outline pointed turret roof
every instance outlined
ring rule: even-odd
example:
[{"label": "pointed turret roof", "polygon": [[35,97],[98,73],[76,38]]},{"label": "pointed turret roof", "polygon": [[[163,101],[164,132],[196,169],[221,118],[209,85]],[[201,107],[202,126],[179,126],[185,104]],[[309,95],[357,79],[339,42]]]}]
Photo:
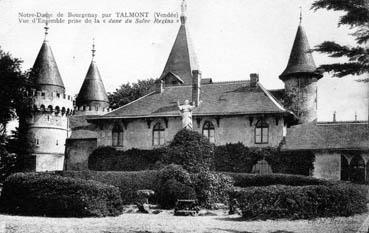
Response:
[{"label": "pointed turret roof", "polygon": [[188,30],[186,27],[186,22],[187,18],[185,14],[186,8],[186,4],[184,0],[181,7],[182,9],[181,20],[181,24],[174,43],[165,66],[162,74],[159,79],[165,78],[170,73],[180,78],[183,82],[183,84],[192,84],[192,71],[199,69],[197,58],[190,38]]},{"label": "pointed turret roof", "polygon": [[107,94],[103,83],[97,66],[94,60],[95,52],[95,47],[93,43],[92,56],[92,60],[85,78],[78,95],[76,99],[76,106],[85,106],[98,105],[105,108],[109,106]]},{"label": "pointed turret roof", "polygon": [[65,88],[54,57],[53,53],[49,44],[46,37],[48,33],[47,31],[48,29],[47,24],[45,27],[45,38],[36,59],[32,69],[32,75],[34,79],[35,88],[39,90],[55,91],[61,93],[65,93]]},{"label": "pointed turret roof", "polygon": [[290,76],[297,74],[310,74],[316,76],[316,78],[321,78],[322,76],[317,70],[306,34],[301,24],[301,17],[300,19],[300,25],[299,25],[290,55],[288,63],[286,68],[280,76],[280,80],[284,80]]}]

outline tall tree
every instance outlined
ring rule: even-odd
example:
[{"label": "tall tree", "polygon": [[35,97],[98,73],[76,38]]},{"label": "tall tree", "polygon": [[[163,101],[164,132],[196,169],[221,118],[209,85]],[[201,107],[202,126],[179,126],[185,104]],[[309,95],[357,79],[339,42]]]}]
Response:
[{"label": "tall tree", "polygon": [[112,93],[108,93],[109,103],[110,103],[110,107],[114,109],[124,105],[141,97],[151,92],[156,80],[151,78],[152,79],[142,80],[138,80],[137,83],[129,83],[121,85],[119,89],[117,89]]},{"label": "tall tree", "polygon": [[[0,125],[0,179],[3,178],[11,172],[15,166],[15,155],[19,160],[24,154],[24,152],[30,149],[26,139],[25,127],[20,127],[12,137],[8,137],[5,133],[8,122],[14,119],[23,119],[30,114],[31,99],[27,95],[27,93],[31,87],[31,82],[29,79],[29,73],[21,72],[21,59],[13,58],[9,53],[5,52],[0,48]],[[22,169],[20,164],[19,169]]]},{"label": "tall tree", "polygon": [[350,75],[360,75],[369,72],[369,44],[368,46],[369,38],[369,0],[316,0],[311,7],[315,10],[322,9],[345,12],[340,18],[338,24],[339,26],[346,25],[350,27],[353,31],[351,35],[355,37],[356,45],[352,46],[345,45],[341,45],[333,41],[326,41],[317,46],[314,50],[323,53],[325,53],[334,58],[346,57],[347,61],[345,62],[329,64],[324,64],[319,67],[322,70],[326,72],[332,72],[334,76],[339,77]]}]

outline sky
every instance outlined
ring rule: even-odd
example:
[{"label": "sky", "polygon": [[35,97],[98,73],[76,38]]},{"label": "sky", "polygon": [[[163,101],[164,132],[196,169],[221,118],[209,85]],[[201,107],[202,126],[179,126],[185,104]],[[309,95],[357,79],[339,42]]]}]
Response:
[{"label": "sky", "polygon": [[[323,10],[314,11],[310,10],[313,0],[187,0],[187,23],[198,59],[203,78],[211,78],[215,81],[248,80],[250,73],[259,73],[261,83],[269,89],[283,88],[283,84],[278,77],[286,66],[299,21],[299,7],[302,7],[303,23],[311,48],[326,40],[333,40],[343,44],[355,45],[349,29],[345,27],[337,27],[338,19],[342,13]],[[122,84],[148,78],[158,78],[163,70],[180,24],[175,19],[175,23],[163,24],[148,23],[144,24],[88,24],[84,23],[74,24],[50,24],[48,38],[68,94],[77,95],[91,61],[92,38],[96,38],[96,61],[107,91],[112,92]],[[20,23],[18,13],[52,13],[55,17],[59,11],[65,15],[69,12],[76,13],[106,14],[110,12],[114,16],[116,12],[149,12],[149,19],[152,19],[155,12],[166,13],[180,13],[181,0],[111,0],[107,1],[81,0],[68,1],[64,0],[0,0],[0,45],[2,49],[23,60],[23,70],[31,68],[44,38],[44,25],[37,23]],[[318,121],[331,121],[333,113],[336,110],[337,120],[354,120],[355,111],[359,120],[368,120],[368,83],[356,82],[353,76],[339,79],[327,74],[318,83]],[[317,65],[336,61],[322,54],[313,53]]]}]

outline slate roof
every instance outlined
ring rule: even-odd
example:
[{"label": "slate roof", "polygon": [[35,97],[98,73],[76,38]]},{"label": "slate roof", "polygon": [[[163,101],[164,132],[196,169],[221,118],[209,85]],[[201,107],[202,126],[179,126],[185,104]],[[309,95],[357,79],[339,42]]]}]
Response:
[{"label": "slate roof", "polygon": [[297,125],[287,129],[287,133],[285,145],[281,148],[284,150],[369,150],[369,129],[368,122],[340,122],[322,123],[313,122],[300,125]]},{"label": "slate roof", "polygon": [[199,67],[196,54],[195,54],[192,42],[185,24],[186,20],[185,16],[181,16],[181,24],[167,61],[163,71],[160,77],[161,80],[170,73],[171,73],[178,77],[182,80],[185,85],[192,84],[192,70],[199,70]]},{"label": "slate roof", "polygon": [[[207,84],[201,85],[201,89],[200,106],[194,109],[193,116],[208,115],[229,115],[252,114],[274,113],[283,114],[291,114],[281,106],[277,100],[260,84],[255,87],[250,87],[250,81],[237,81],[233,82],[227,82]],[[113,111],[100,117],[95,117],[95,119],[118,118],[134,118],[149,117],[172,116],[179,116],[177,101],[183,104],[186,99],[191,101],[192,93],[192,85],[174,86],[166,87],[163,93],[153,92]]]},{"label": "slate roof", "polygon": [[316,66],[311,52],[309,43],[305,32],[302,26],[303,25],[299,25],[292,48],[287,66],[283,72],[280,76],[280,80],[284,80],[290,76],[296,74],[306,73],[315,75],[317,78],[321,78],[323,76],[317,71]]},{"label": "slate roof", "polygon": [[109,105],[108,101],[108,97],[97,66],[95,61],[93,60],[92,60],[85,78],[78,95],[76,99],[76,105],[79,106],[85,106],[83,105],[89,106],[93,103],[95,106],[98,102],[100,106],[104,107],[108,107]]},{"label": "slate roof", "polygon": [[72,130],[71,137],[70,135],[69,139],[77,139],[96,138],[98,136],[94,125],[90,123],[87,122],[87,119],[92,116],[71,116],[69,119],[69,126]]},{"label": "slate roof", "polygon": [[41,90],[56,91],[60,93],[65,93],[65,88],[61,76],[59,72],[57,64],[50,46],[47,40],[44,40],[36,59],[32,69],[32,75],[34,78],[35,88]]}]

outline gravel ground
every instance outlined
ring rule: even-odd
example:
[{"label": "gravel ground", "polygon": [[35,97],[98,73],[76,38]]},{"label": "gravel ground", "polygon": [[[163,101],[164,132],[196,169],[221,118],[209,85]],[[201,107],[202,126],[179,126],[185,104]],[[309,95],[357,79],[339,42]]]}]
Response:
[{"label": "gravel ground", "polygon": [[173,216],[172,212],[165,211],[158,214],[125,213],[117,217],[95,218],[65,218],[31,217],[0,215],[0,233],[5,232],[35,233],[54,232],[86,232],[90,233],[101,232],[105,233],[116,232],[148,233],[155,232],[165,233],[180,232],[201,232],[214,233],[218,232],[227,233],[271,232],[269,233],[319,232],[335,233],[346,232],[357,232],[360,227],[368,216],[368,213],[345,218],[341,217],[335,218],[321,218],[313,220],[299,220],[293,221],[283,220],[271,221],[273,220],[261,221],[242,221],[238,215],[228,215],[221,211],[214,213],[210,216],[183,217]]}]

